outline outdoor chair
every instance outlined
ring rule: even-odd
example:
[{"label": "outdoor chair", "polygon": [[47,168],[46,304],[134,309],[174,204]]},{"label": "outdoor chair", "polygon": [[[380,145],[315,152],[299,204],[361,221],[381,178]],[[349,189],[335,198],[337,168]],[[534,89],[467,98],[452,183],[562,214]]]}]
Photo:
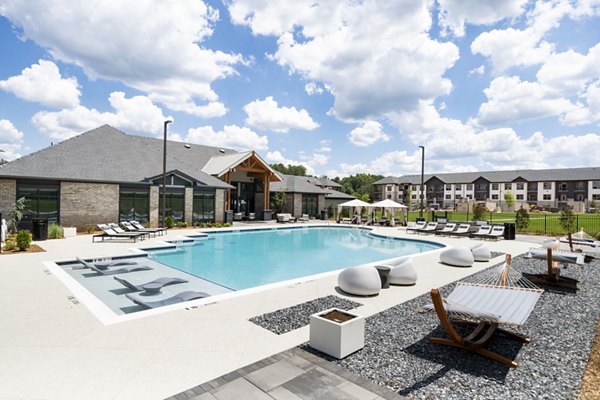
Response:
[{"label": "outdoor chair", "polygon": [[252,212],[248,214],[248,221],[255,221],[256,219],[256,214],[253,212]]},{"label": "outdoor chair", "polygon": [[457,225],[456,223],[446,223],[443,229],[439,230],[434,233],[437,235],[444,235],[449,234],[452,232],[453,232]]},{"label": "outdoor chair", "polygon": [[190,291],[184,291],[173,296],[165,299],[153,301],[147,301],[142,299],[138,296],[134,296],[130,294],[126,294],[127,299],[128,298],[136,304],[140,306],[148,309],[152,309],[160,307],[179,303],[203,298],[210,296],[209,294],[204,292]]},{"label": "outdoor chair", "polygon": [[143,238],[145,235],[145,233],[135,232],[131,232],[119,233],[115,231],[107,225],[103,224],[98,224],[97,227],[104,233],[100,234],[96,234],[92,236],[92,240],[94,243],[96,238],[101,238],[103,242],[106,238],[114,239],[112,238],[121,239],[132,239],[135,243],[138,238]]},{"label": "outdoor chair", "polygon": [[[520,273],[515,273],[510,270],[511,256],[507,255],[505,264],[494,277],[476,282],[458,282],[449,296],[443,298],[438,289],[431,289],[432,305],[424,306],[424,311],[435,311],[442,326],[450,338],[444,338],[434,337],[430,338],[431,343],[451,346],[466,350],[471,351],[502,363],[511,368],[518,367],[516,362],[485,348],[495,334],[503,334],[509,338],[529,344],[530,339],[519,334],[499,328],[499,324],[523,325],[533,310],[543,291],[522,277]],[[467,335],[462,337],[454,327],[456,325],[465,326],[475,328]]]},{"label": "outdoor chair", "polygon": [[470,235],[471,225],[467,223],[463,224],[460,224],[456,230],[447,233],[448,236],[454,236],[459,237],[464,236],[468,236]]},{"label": "outdoor chair", "polygon": [[436,230],[438,226],[438,222],[429,222],[424,228],[416,230],[416,233],[418,234],[425,233],[423,234],[428,234],[435,233]]},{"label": "outdoor chair", "polygon": [[139,265],[138,261],[125,259],[121,260],[115,260],[96,262],[89,262],[76,256],[77,261],[86,267],[90,268],[93,266],[98,269],[102,270],[106,270],[110,267],[120,266],[135,265]]},{"label": "outdoor chair", "polygon": [[140,271],[148,270],[152,270],[151,266],[141,265],[135,265],[125,266],[121,268],[115,269],[101,269],[92,264],[87,265],[92,271],[96,272],[101,275],[113,275],[133,272]]},{"label": "outdoor chair", "polygon": [[489,234],[483,236],[484,239],[492,239],[497,241],[498,240],[504,237],[504,231],[505,229],[503,225],[495,225],[497,226],[493,226]]},{"label": "outdoor chair", "polygon": [[167,228],[147,228],[143,226],[140,222],[133,220],[128,222],[139,231],[142,232],[152,232],[157,233],[160,235],[166,234],[167,230]]},{"label": "outdoor chair", "polygon": [[[564,262],[577,262],[577,259],[575,259],[566,255],[560,255],[561,252],[557,252],[558,258],[555,258],[552,248],[546,249],[547,271],[546,273],[538,274],[532,274],[533,276],[530,282],[560,287],[574,290],[578,290],[577,284],[578,280],[571,278],[560,276],[560,269],[558,265],[558,261],[559,259]],[[543,258],[536,252],[531,253],[530,249],[531,256],[537,258]]]},{"label": "outdoor chair", "polygon": [[471,237],[475,239],[479,239],[479,238],[483,239],[488,236],[490,235],[492,229],[492,225],[480,225],[478,231],[472,233]]},{"label": "outdoor chair", "polygon": [[126,287],[134,291],[138,292],[143,291],[152,293],[157,292],[163,287],[169,285],[184,283],[189,281],[180,278],[168,277],[161,277],[145,283],[136,285],[137,284],[132,283],[126,279],[115,276],[114,279]]},{"label": "outdoor chair", "polygon": [[[120,234],[128,234],[132,232],[127,232],[121,228],[118,224],[114,223],[110,223],[107,225],[117,233]],[[133,233],[138,233],[142,239],[143,239],[150,236],[150,232],[141,231],[137,231]]]},{"label": "outdoor chair", "polygon": [[411,227],[407,227],[406,230],[407,233],[411,232],[416,233],[420,230],[424,228],[427,224],[427,222],[425,221],[417,221],[415,225]]},{"label": "outdoor chair", "polygon": [[302,214],[302,216],[298,218],[298,221],[301,222],[308,222],[309,220],[309,215],[307,214]]}]

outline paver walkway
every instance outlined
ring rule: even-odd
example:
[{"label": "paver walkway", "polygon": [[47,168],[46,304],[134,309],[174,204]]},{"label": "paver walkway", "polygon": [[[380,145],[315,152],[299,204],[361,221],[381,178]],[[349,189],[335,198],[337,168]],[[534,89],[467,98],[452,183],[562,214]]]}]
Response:
[{"label": "paver walkway", "polygon": [[384,387],[373,383],[337,365],[303,350],[298,348],[293,348],[232,372],[223,376],[170,397],[166,400],[230,400],[234,399],[255,400],[320,400],[324,399],[333,400],[395,400],[404,398]]}]

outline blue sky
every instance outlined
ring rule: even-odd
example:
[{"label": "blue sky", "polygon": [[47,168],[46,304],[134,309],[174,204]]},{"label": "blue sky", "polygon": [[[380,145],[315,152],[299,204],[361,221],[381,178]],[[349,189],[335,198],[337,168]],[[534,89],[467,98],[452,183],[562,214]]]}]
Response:
[{"label": "blue sky", "polygon": [[361,172],[388,175],[420,173],[420,144],[426,147],[426,173],[487,170],[600,166],[600,1],[453,0],[423,1],[268,1],[262,0],[127,2],[113,0],[84,2],[8,0],[0,0],[0,124],[0,157],[11,160],[107,123],[128,133],[161,137],[164,119],[173,119],[168,132],[174,140],[245,150],[254,149],[270,163],[304,164],[312,175],[345,176]]}]

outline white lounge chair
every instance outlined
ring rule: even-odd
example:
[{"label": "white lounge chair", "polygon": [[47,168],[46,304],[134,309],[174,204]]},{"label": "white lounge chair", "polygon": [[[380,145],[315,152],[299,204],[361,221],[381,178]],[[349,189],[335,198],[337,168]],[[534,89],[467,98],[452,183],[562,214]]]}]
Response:
[{"label": "white lounge chair", "polygon": [[492,225],[482,225],[477,232],[472,233],[472,238],[480,238],[482,239],[490,235],[492,229]]},{"label": "white lounge chair", "polygon": [[426,234],[435,233],[436,230],[438,225],[438,222],[429,222],[424,228],[415,231],[419,234],[423,233]]},{"label": "white lounge chair", "polygon": [[115,276],[114,279],[126,287],[134,291],[144,291],[153,293],[159,291],[163,287],[169,285],[184,283],[189,281],[180,278],[170,277],[163,277],[152,280],[145,283],[137,284],[133,283],[126,279]]},{"label": "white lounge chair", "polygon": [[424,228],[427,224],[427,222],[425,221],[417,221],[415,225],[413,226],[409,226],[405,229],[407,233],[411,232],[415,233],[420,230]]},{"label": "white lounge chair", "polygon": [[469,236],[470,234],[471,225],[467,223],[464,223],[459,225],[457,229],[453,231],[448,233],[449,236],[458,236],[456,237],[465,236]]},{"label": "white lounge chair", "polygon": [[496,225],[492,227],[491,231],[488,235],[484,235],[485,240],[486,239],[491,239],[498,240],[501,238],[503,238],[504,232],[505,229],[503,225]]},{"label": "white lounge chair", "polygon": [[457,225],[456,223],[446,223],[443,229],[439,230],[434,233],[437,235],[444,235],[449,234],[452,232],[453,232]]},{"label": "white lounge chair", "polygon": [[140,296],[134,296],[130,294],[126,294],[126,297],[138,305],[146,308],[151,309],[173,304],[189,301],[196,299],[204,298],[210,296],[209,294],[204,292],[190,291],[184,291],[173,296],[165,299],[153,301],[148,301],[139,297]]}]

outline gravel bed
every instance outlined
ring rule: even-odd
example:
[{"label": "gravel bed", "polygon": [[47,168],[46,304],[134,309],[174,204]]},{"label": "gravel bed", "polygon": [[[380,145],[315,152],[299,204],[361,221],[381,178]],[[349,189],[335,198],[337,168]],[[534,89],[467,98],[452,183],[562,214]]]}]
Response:
[{"label": "gravel bed", "polygon": [[500,252],[491,251],[491,257],[492,259],[500,256],[506,253]]},{"label": "gravel bed", "polygon": [[[596,259],[587,265],[561,264],[561,275],[579,280],[579,291],[542,286],[545,290],[525,325],[511,329],[531,337],[531,343],[525,345],[497,334],[488,346],[492,350],[517,361],[519,366],[513,369],[474,353],[446,346],[429,344],[429,336],[447,337],[435,314],[420,314],[415,311],[431,301],[429,293],[368,318],[366,323],[365,348],[341,360],[336,360],[313,350],[306,344],[300,346],[376,383],[387,387],[408,398],[439,399],[571,399],[577,396],[593,342],[597,320],[600,312],[600,260]],[[520,272],[541,273],[546,271],[546,260],[528,259],[520,256],[513,259],[512,267]],[[444,295],[450,293],[454,285],[450,284],[440,289]],[[491,273],[489,268],[477,275]]]},{"label": "gravel bed", "polygon": [[287,308],[279,310],[259,316],[251,318],[250,321],[266,329],[279,335],[289,332],[309,324],[310,320],[310,315],[334,307],[345,310],[350,310],[357,307],[362,306],[362,304],[332,295],[316,299]]}]

